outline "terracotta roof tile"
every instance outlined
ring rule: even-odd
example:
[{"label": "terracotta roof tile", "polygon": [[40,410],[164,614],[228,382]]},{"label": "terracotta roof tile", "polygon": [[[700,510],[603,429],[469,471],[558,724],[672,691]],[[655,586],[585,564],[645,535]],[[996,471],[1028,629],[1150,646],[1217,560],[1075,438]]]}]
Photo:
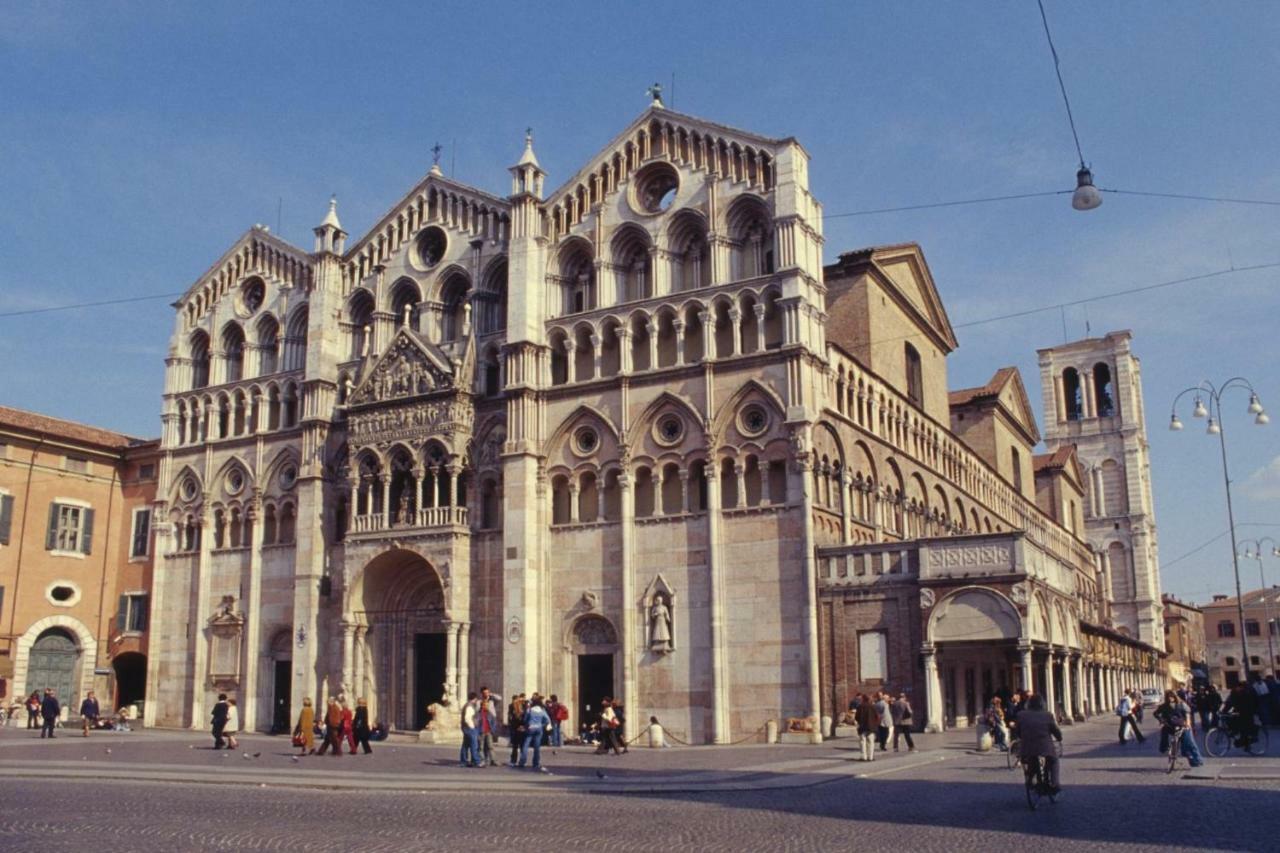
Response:
[{"label": "terracotta roof tile", "polygon": [[40,433],[70,441],[94,445],[98,447],[119,450],[145,443],[146,440],[104,429],[11,407],[0,406],[0,428]]}]

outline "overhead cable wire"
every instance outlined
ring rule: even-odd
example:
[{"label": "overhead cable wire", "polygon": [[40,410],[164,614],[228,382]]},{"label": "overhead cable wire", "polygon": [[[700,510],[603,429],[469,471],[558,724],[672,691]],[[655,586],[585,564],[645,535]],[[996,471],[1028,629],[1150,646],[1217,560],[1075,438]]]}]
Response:
[{"label": "overhead cable wire", "polygon": [[1055,70],[1064,102],[1080,163],[1082,169],[1086,168],[1071,107],[1061,72],[1059,58],[1051,34],[1042,0],[1037,0],[1048,43],[1052,56]]},{"label": "overhead cable wire", "polygon": [[32,315],[84,308],[106,306],[162,299],[169,299],[180,297],[182,293],[165,293],[80,303],[76,303],[54,306],[0,312],[0,318]]}]

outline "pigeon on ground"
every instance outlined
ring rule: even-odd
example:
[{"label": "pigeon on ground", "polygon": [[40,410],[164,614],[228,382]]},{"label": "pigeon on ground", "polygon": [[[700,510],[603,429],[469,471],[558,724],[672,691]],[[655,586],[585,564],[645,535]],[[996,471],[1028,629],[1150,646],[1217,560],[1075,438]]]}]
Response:
[{"label": "pigeon on ground", "polygon": [[299,762],[299,757],[297,756],[291,756],[291,761],[295,763]]},{"label": "pigeon on ground", "polygon": [[262,753],[260,752],[255,752],[252,757],[256,759],[260,757]]},{"label": "pigeon on ground", "polygon": [[596,773],[597,778],[602,779],[607,778],[605,773],[601,770],[597,770]]},{"label": "pigeon on ground", "polygon": [[242,754],[242,757],[246,760],[251,760],[251,756],[246,752]]},{"label": "pigeon on ground", "polygon": [[112,754],[112,750],[109,747],[105,749],[105,754],[109,755]]}]

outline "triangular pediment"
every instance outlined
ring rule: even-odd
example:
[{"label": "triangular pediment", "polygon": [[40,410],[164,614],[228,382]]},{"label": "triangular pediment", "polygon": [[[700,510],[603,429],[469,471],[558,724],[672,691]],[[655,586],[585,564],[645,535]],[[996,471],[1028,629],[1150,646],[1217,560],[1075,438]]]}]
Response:
[{"label": "triangular pediment", "polygon": [[1015,368],[1004,368],[997,374],[998,386],[998,403],[1009,415],[1029,436],[1033,445],[1038,443],[1040,437],[1034,411],[1031,407],[1028,396],[1019,371]]},{"label": "triangular pediment", "polygon": [[907,307],[923,321],[946,351],[950,352],[958,346],[952,327],[923,254],[919,246],[912,243],[899,246],[879,247],[872,251],[871,258],[886,284]]},{"label": "triangular pediment", "polygon": [[455,387],[454,365],[440,350],[406,327],[401,327],[385,351],[376,358],[350,396],[349,404],[357,406],[367,404],[421,396]]}]

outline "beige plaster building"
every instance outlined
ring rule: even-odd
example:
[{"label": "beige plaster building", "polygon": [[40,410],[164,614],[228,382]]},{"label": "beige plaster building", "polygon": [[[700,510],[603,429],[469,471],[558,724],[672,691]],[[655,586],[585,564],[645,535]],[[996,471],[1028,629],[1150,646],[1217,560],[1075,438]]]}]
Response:
[{"label": "beige plaster building", "polygon": [[773,718],[815,731],[857,684],[890,683],[918,691],[931,724],[968,722],[983,691],[1033,678],[1071,715],[1081,711],[1089,658],[1081,624],[1107,621],[1093,556],[1081,534],[1082,477],[1073,453],[1035,461],[1036,423],[1016,371],[1001,371],[988,388],[958,400],[948,394],[945,358],[958,345],[920,247],[909,244],[850,252],[823,270],[822,207],[810,191],[807,152],[794,138],[771,138],[670,111],[657,101],[552,191],[529,139],[509,173],[510,193],[499,196],[446,177],[435,167],[350,245],[332,202],[308,253],[257,227],[246,233],[179,299],[166,376],[157,532],[156,649],[150,658],[149,721],[202,726],[217,691],[237,694],[250,727],[288,726],[303,696],[363,695],[392,728],[420,728],[429,704],[486,685],[503,695],[534,689],[566,698],[576,727],[609,694],[626,702],[635,721],[654,715],[685,740],[722,743],[756,734]]},{"label": "beige plaster building", "polygon": [[1209,674],[1206,662],[1206,643],[1204,613],[1201,608],[1165,593],[1162,597],[1164,627],[1166,639],[1167,663],[1169,677],[1174,684],[1189,686],[1207,679]]},{"label": "beige plaster building", "polygon": [[[1242,628],[1236,598],[1223,595],[1214,595],[1211,602],[1202,606],[1205,637],[1205,652],[1211,681],[1220,687],[1232,687],[1250,672],[1257,672],[1263,676],[1280,670],[1280,633],[1277,629],[1280,618],[1280,586],[1244,593],[1244,624]],[[1247,665],[1242,660],[1242,635],[1248,654]]]},{"label": "beige plaster building", "polygon": [[152,566],[151,511],[157,476],[157,443],[17,409],[0,406],[0,632],[0,697],[6,704],[51,686],[74,716],[86,691],[95,690],[104,712],[145,700],[148,605]]}]

